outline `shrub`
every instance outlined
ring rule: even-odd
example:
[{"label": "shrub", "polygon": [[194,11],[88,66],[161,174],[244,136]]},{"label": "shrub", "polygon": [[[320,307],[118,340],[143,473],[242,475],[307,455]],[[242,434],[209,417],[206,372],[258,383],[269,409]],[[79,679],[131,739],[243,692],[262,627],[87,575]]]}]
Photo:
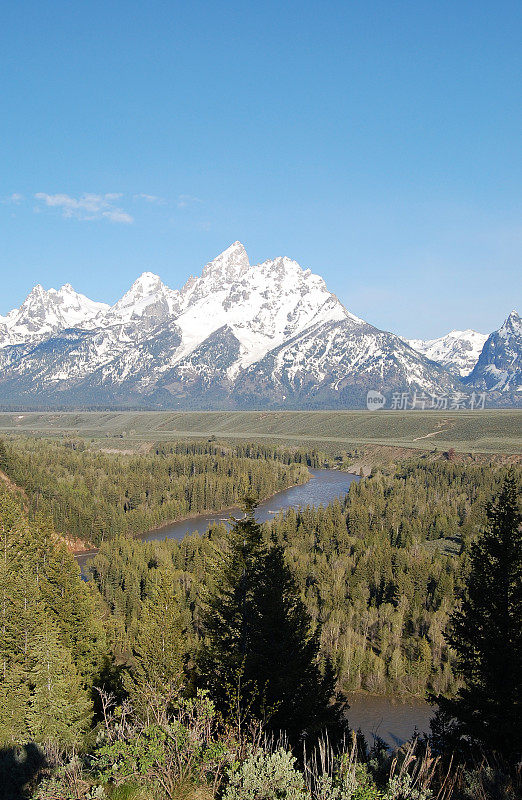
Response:
[{"label": "shrub", "polygon": [[296,759],[288,752],[283,749],[279,749],[271,754],[261,751],[251,755],[239,766],[234,767],[229,776],[229,785],[225,792],[223,800],[304,800],[307,796],[303,775],[295,767]]},{"label": "shrub", "polygon": [[104,704],[105,730],[101,736],[103,739],[91,761],[91,767],[95,778],[110,790],[131,784],[162,792],[162,797],[178,799],[191,796],[197,789],[200,796],[215,796],[227,765],[233,760],[226,743],[216,732],[216,717],[213,704],[205,692],[199,692],[195,699],[177,698],[177,711],[171,715],[156,702],[152,707],[159,713],[155,721],[143,719],[129,706],[114,710],[114,698],[108,696],[102,697]]}]

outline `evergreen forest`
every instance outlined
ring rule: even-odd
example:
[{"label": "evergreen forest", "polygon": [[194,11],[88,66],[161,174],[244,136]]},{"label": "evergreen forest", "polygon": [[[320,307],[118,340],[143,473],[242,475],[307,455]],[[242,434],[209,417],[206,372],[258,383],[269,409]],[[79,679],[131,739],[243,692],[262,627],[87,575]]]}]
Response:
[{"label": "evergreen forest", "polygon": [[[180,798],[359,800],[461,800],[520,797],[522,617],[521,467],[419,455],[379,467],[330,505],[287,510],[261,526],[255,518],[258,500],[307,480],[309,466],[350,470],[350,453],[332,457],[315,450],[211,441],[159,444],[139,453],[104,452],[87,440],[21,438],[0,443],[0,797],[37,800],[105,798]],[[429,699],[437,711],[432,729],[391,755],[378,739],[370,743],[350,728],[349,696],[354,693]],[[243,510],[229,521],[180,540],[142,541],[134,535],[197,511],[225,509],[239,504]],[[70,546],[76,542],[99,547],[81,575]]]}]

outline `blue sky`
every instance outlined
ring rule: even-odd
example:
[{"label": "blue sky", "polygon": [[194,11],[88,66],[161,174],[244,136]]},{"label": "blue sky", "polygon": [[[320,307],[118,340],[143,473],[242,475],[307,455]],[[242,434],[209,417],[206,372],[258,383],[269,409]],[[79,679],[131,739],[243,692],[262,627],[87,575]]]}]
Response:
[{"label": "blue sky", "polygon": [[522,6],[519,2],[415,1],[281,2],[115,2],[26,1],[4,5],[0,35],[1,116],[0,225],[1,314],[18,305],[37,281],[47,288],[68,282],[94,299],[114,302],[143,270],[153,270],[174,288],[237,238],[245,244],[252,262],[287,254],[321,275],[350,310],[378,326],[409,336],[435,336],[460,326],[490,332],[520,303],[522,247]]}]

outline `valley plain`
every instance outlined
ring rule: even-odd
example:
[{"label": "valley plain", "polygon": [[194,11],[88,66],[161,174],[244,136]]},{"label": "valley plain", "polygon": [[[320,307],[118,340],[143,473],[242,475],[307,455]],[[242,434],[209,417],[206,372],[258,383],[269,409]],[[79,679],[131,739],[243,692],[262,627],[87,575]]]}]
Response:
[{"label": "valley plain", "polygon": [[485,410],[445,412],[429,411],[384,411],[378,412],[358,411],[220,412],[131,412],[0,412],[0,435],[80,436],[103,440],[105,446],[134,449],[148,442],[190,438],[207,438],[253,440],[303,446],[317,446],[326,451],[352,450],[366,446],[381,452],[385,447],[443,452],[452,449],[459,453],[516,455],[522,453],[522,410]]}]

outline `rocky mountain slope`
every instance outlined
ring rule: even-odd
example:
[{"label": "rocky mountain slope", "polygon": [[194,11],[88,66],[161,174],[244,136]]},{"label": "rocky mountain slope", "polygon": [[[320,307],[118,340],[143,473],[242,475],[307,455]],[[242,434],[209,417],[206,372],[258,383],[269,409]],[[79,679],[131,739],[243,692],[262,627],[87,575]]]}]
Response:
[{"label": "rocky mountain slope", "polygon": [[455,340],[436,350],[414,345],[391,333],[379,330],[350,313],[327,288],[322,278],[285,256],[251,266],[242,243],[236,242],[205,266],[200,277],[191,277],[180,290],[171,290],[154,273],[143,273],[113,307],[88,300],[67,285],[56,291],[36,287],[21,307],[0,319],[0,401],[4,406],[200,408],[281,408],[360,407],[369,388],[385,393],[406,392],[430,395],[464,391],[456,371],[466,370],[471,358],[467,343],[476,352],[480,334]]},{"label": "rocky mountain slope", "polygon": [[514,309],[500,328],[489,336],[486,341],[473,371],[464,382],[470,386],[493,392],[522,392],[522,319]]}]

